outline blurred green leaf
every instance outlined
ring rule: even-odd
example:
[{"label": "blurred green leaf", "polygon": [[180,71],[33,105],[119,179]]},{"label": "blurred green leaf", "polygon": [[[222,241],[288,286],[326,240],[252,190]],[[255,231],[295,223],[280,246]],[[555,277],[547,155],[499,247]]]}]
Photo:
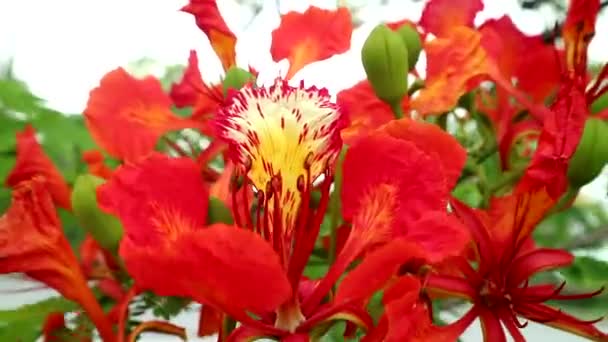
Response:
[{"label": "blurred green leaf", "polygon": [[472,182],[462,182],[457,185],[453,191],[452,195],[467,204],[473,207],[479,207],[482,203],[483,197],[477,185]]},{"label": "blurred green leaf", "polygon": [[41,109],[43,105],[43,101],[31,93],[23,82],[13,79],[0,79],[0,108],[7,109],[29,116]]},{"label": "blurred green leaf", "polygon": [[583,288],[590,289],[599,288],[608,284],[608,262],[587,256],[578,256],[570,267],[560,270],[560,273],[567,278],[568,283]]},{"label": "blurred green leaf", "polygon": [[15,151],[16,143],[16,132],[22,129],[25,124],[25,122],[18,119],[8,113],[4,113],[0,110],[0,153],[13,152]]}]

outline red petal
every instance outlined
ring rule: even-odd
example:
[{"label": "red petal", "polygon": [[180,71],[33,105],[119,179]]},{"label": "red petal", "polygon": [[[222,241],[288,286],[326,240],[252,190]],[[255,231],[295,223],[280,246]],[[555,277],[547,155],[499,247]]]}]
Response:
[{"label": "red petal", "polygon": [[[367,80],[362,80],[351,88],[340,91],[337,95],[337,103],[345,110],[349,117],[350,121],[350,125],[341,132],[343,140],[347,144],[352,144],[360,137],[364,136],[384,124],[389,122],[395,118],[390,106],[381,100],[377,98],[370,84]],[[405,97],[402,102],[402,107],[405,112],[409,108],[409,98]]]},{"label": "red petal", "polygon": [[480,316],[481,326],[484,338],[484,342],[507,342],[506,337],[500,321],[495,313],[489,310],[485,309],[480,309]]},{"label": "red petal", "polygon": [[532,191],[540,187],[546,187],[549,194],[553,199],[559,198],[567,188],[567,173],[568,161],[574,153],[582,135],[585,121],[589,114],[583,89],[580,85],[569,83],[562,85],[557,95],[557,101],[551,106],[551,110],[544,118],[543,127],[534,156],[523,177],[518,184],[517,191],[523,192]]},{"label": "red petal", "polygon": [[367,255],[363,260],[361,264],[352,271],[348,273],[340,284],[337,291],[334,303],[359,302],[367,299],[374,293],[385,285],[397,271],[401,265],[413,259],[420,258],[424,258],[424,253],[420,248],[403,238],[398,238],[388,243]]},{"label": "red petal", "polygon": [[[151,290],[160,295],[169,295],[190,297],[199,302],[213,306],[239,319],[243,319],[243,312],[248,311],[258,314],[271,312],[290,297],[291,289],[278,257],[270,245],[253,232],[221,224],[217,224],[204,229],[182,231],[174,240],[167,240],[161,245],[139,243],[129,238],[123,240],[120,251],[128,270],[140,287]],[[154,272],[150,272],[150,265],[154,265]]]},{"label": "red petal", "polygon": [[[341,196],[342,200],[342,211],[345,219],[350,221],[358,218],[361,224],[371,222],[363,222],[367,218],[373,219],[377,213],[374,209],[386,209],[382,206],[377,207],[373,206],[380,197],[374,196],[382,189],[391,190],[394,197],[388,199],[393,200],[393,204],[402,210],[390,212],[393,216],[398,215],[402,221],[411,221],[419,218],[424,213],[430,210],[445,210],[449,191],[445,186],[446,182],[440,162],[435,158],[426,154],[410,142],[392,137],[385,134],[375,134],[361,139],[348,150],[344,162],[343,184]],[[370,165],[374,165],[376,172],[368,172]]]},{"label": "red petal", "polygon": [[236,64],[235,60],[236,56],[235,49],[237,39],[233,32],[227,26],[218,8],[216,0],[190,0],[188,5],[182,8],[182,10],[195,16],[196,24],[207,36],[214,50],[220,59],[225,71]]},{"label": "red petal", "polygon": [[342,7],[334,11],[322,9],[312,6],[303,13],[290,12],[282,16],[280,26],[272,32],[271,56],[275,62],[288,58],[290,65],[286,78],[290,79],[303,67],[310,63],[326,59],[338,54],[346,52],[350,47],[351,36],[353,28],[349,10]]},{"label": "red petal", "polygon": [[457,103],[459,98],[475,85],[470,82],[490,73],[492,65],[488,61],[487,54],[481,45],[481,33],[463,26],[451,28],[444,36],[425,43],[425,49],[427,57],[426,85],[417,96],[411,100],[411,108],[416,110],[422,115],[437,114],[451,110]]},{"label": "red petal", "polygon": [[209,336],[215,334],[219,332],[221,328],[223,320],[222,312],[212,307],[207,305],[203,305],[200,312],[199,321],[198,331],[197,333],[199,337]]},{"label": "red petal", "polygon": [[44,342],[61,342],[62,340],[61,335],[66,328],[65,323],[64,313],[59,312],[48,314],[45,320],[42,330],[42,334],[44,338]]},{"label": "red petal", "polygon": [[567,64],[569,70],[578,72],[580,76],[586,72],[587,64],[587,51],[588,45],[595,32],[596,19],[600,9],[600,0],[572,0],[570,4],[565,22],[562,29],[562,35],[566,44]]},{"label": "red petal", "polygon": [[43,149],[36,139],[35,135],[36,133],[33,127],[27,125],[23,131],[16,133],[17,145],[17,156],[15,165],[5,180],[6,185],[10,187],[15,188],[19,183],[30,180],[37,176],[44,177],[52,197],[54,201],[57,205],[69,210],[71,207],[71,201],[70,197],[71,191],[68,185],[59,171],[52,161],[45,153]]},{"label": "red petal", "polygon": [[103,77],[99,86],[91,91],[87,106],[84,112],[86,125],[97,144],[114,157],[128,161],[134,161],[150,153],[154,148],[159,138],[168,131],[191,127],[199,127],[198,123],[177,117],[170,111],[171,101],[163,91],[159,81],[152,77],[137,79],[129,74],[122,67],[110,72]]},{"label": "red petal", "polygon": [[439,262],[449,257],[461,255],[465,246],[470,242],[470,237],[467,230],[457,218],[444,212],[435,211],[431,211],[426,213],[417,221],[409,227],[405,236],[408,240],[418,244],[426,253],[430,262]]},{"label": "red petal", "polygon": [[484,8],[482,0],[463,0],[459,1],[445,0],[432,0],[425,5],[419,24],[428,32],[430,32],[440,37],[446,35],[457,26],[466,26],[473,27],[475,15]]},{"label": "red petal", "polygon": [[608,341],[608,334],[605,333],[596,328],[593,321],[583,321],[566,313],[560,312],[562,311],[543,304],[528,304],[524,307],[518,308],[526,318],[534,320],[534,318],[541,319],[548,317],[553,318],[548,322],[544,322],[542,323],[564,331],[575,334],[594,341]]},{"label": "red petal", "polygon": [[[482,35],[482,43],[489,55],[495,62],[503,76],[508,79],[515,78],[517,82],[517,88],[523,91],[537,102],[542,102],[556,89],[560,78],[560,64],[559,53],[553,44],[545,43],[542,36],[526,36],[515,26],[509,17],[505,16],[498,19],[491,19],[485,22],[479,29]],[[543,65],[543,68],[538,68],[538,65]]]},{"label": "red petal", "polygon": [[195,50],[190,50],[188,61],[188,64],[179,83],[172,84],[170,95],[171,99],[178,108],[186,107],[195,105],[204,88],[206,87],[202,79],[198,64],[198,58]]},{"label": "red petal", "polygon": [[406,140],[412,142],[421,150],[433,156],[442,162],[443,171],[447,179],[447,188],[451,189],[455,186],[465,164],[467,156],[466,151],[454,137],[442,130],[436,125],[430,123],[403,118],[405,119],[393,120],[381,128],[383,131],[394,137]]},{"label": "red petal", "polygon": [[556,202],[547,193],[544,188],[537,190],[524,193],[514,194],[500,198],[495,198],[492,202],[489,210],[490,216],[489,231],[495,244],[495,249],[511,248],[516,250],[521,248],[532,232]]},{"label": "red petal", "polygon": [[516,287],[536,274],[541,272],[564,267],[569,265],[574,261],[574,256],[569,252],[564,250],[556,249],[540,248],[521,256],[517,257],[512,263],[507,279],[510,287]]},{"label": "red petal", "polygon": [[134,342],[138,340],[139,335],[146,331],[151,331],[158,332],[163,334],[172,335],[179,337],[182,341],[186,341],[187,337],[185,328],[175,325],[169,322],[157,321],[146,321],[136,326],[131,332],[128,337],[127,342]]},{"label": "red petal", "polygon": [[82,159],[87,165],[89,173],[105,179],[109,179],[113,172],[104,162],[104,157],[102,153],[98,150],[90,150],[82,152]]},{"label": "red petal", "polygon": [[[223,100],[222,85],[218,84],[214,86],[208,86],[202,79],[199,69],[196,51],[191,50],[188,61],[188,65],[184,73],[180,82],[173,84],[170,93],[170,97],[178,108],[187,107],[193,107],[192,119],[202,121],[210,119],[212,115],[220,106]],[[210,131],[204,130],[204,134],[210,134]]]},{"label": "red petal", "polygon": [[456,277],[440,274],[432,274],[428,276],[425,288],[429,291],[434,294],[443,296],[447,295],[451,297],[458,297],[473,302],[477,295],[477,290],[471,286],[465,278],[460,277]]},{"label": "red petal", "polygon": [[159,244],[168,239],[175,239],[181,232],[202,228],[206,224],[208,200],[208,189],[201,176],[199,167],[191,158],[172,158],[159,154],[154,154],[136,164],[131,164],[119,167],[112,178],[98,189],[98,197],[99,203],[102,208],[119,217],[124,226],[126,235],[137,244]]}]

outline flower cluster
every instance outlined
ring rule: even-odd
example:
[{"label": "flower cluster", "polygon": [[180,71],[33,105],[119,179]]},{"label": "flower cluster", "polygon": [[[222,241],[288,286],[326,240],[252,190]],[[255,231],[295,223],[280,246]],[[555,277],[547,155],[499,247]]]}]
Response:
[{"label": "flower cluster", "polygon": [[[258,70],[236,66],[237,36],[228,28],[214,0],[192,0],[182,10],[193,15],[221,62],[226,75],[218,85],[203,81],[194,50],[180,81],[166,91],[155,77],[136,78],[120,67],[106,74],[91,92],[84,114],[87,129],[100,149],[82,154],[89,171],[69,185],[38,143],[33,126],[17,133],[18,161],[5,182],[13,189],[11,206],[0,219],[0,273],[23,272],[79,304],[104,341],[134,341],[142,331],[153,330],[185,337],[184,329],[161,319],[131,325],[129,304],[141,296],[180,297],[202,304],[199,335],[218,334],[219,341],[250,341],[261,338],[292,342],[318,340],[342,320],[346,322],[343,338],[360,338],[364,341],[454,341],[479,317],[485,341],[525,340],[521,331],[529,320],[548,325],[597,341],[608,341],[608,335],[591,322],[572,316],[545,302],[590,298],[602,292],[575,294],[564,292],[566,285],[536,277],[539,273],[571,265],[575,257],[566,250],[538,246],[531,235],[543,219],[571,205],[572,193],[595,177],[607,159],[597,139],[608,131],[605,113],[590,114],[591,105],[608,89],[602,82],[608,74],[607,66],[594,78],[587,73],[587,50],[600,6],[598,0],[572,0],[561,30],[564,48],[540,36],[526,36],[506,16],[474,25],[475,15],[484,8],[481,0],[430,0],[419,20],[380,24],[370,33],[360,53],[367,78],[337,94],[335,102],[327,89],[290,81],[302,68],[350,50],[353,22],[348,8],[329,10],[315,7],[282,15],[279,27],[272,32],[271,59],[290,62],[285,76],[272,74],[272,84],[257,83]],[[491,153],[502,176],[495,184],[484,184],[483,198],[475,204],[457,195],[455,188],[481,168]],[[88,233],[78,259],[62,232],[57,207],[70,211]],[[91,330],[66,328],[62,316],[50,315],[44,330],[47,341],[61,341],[54,332],[67,329],[78,340],[91,339]],[[453,300],[471,303],[461,318],[447,325],[438,325],[434,310]],[[465,125],[492,141],[489,152],[471,145],[469,136],[457,133]],[[427,55],[425,77],[416,66],[420,53]],[[102,309],[99,296],[111,303],[109,312]],[[87,281],[92,279],[101,294],[92,293]],[[188,116],[177,115],[176,107],[191,110]],[[198,142],[179,134],[195,131]],[[379,310],[369,309],[380,293]],[[314,265],[323,272],[308,272]],[[466,113],[455,114],[457,106]]]}]

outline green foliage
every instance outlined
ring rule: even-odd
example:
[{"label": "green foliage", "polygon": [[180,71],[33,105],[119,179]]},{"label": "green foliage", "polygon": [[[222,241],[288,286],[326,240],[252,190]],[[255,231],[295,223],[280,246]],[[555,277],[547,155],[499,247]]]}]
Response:
[{"label": "green foliage", "polygon": [[64,298],[58,297],[53,297],[37,303],[23,306],[13,310],[8,310],[0,311],[0,341],[20,341],[24,342],[35,341],[39,336],[41,332],[41,328],[47,315],[56,312],[63,313],[73,311],[78,308],[77,304]]},{"label": "green foliage", "polygon": [[184,310],[191,304],[191,300],[179,297],[164,297],[158,296],[150,292],[146,292],[135,301],[132,316],[138,316],[143,314],[148,311],[151,311],[155,317],[159,317],[163,319],[168,320],[176,316]]}]

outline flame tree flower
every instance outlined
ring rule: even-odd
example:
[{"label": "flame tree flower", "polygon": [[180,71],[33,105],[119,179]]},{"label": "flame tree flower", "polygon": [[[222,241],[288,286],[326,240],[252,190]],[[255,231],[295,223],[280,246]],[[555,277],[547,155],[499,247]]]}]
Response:
[{"label": "flame tree flower", "polygon": [[21,182],[14,190],[12,204],[8,210],[0,219],[0,274],[15,272],[22,272],[32,278],[42,282],[61,293],[64,297],[79,303],[95,325],[104,341],[114,341],[115,339],[111,324],[87,284],[86,279],[81,270],[79,263],[63,233],[62,228],[50,195],[46,188],[46,181],[40,176],[36,176],[30,180]]}]

